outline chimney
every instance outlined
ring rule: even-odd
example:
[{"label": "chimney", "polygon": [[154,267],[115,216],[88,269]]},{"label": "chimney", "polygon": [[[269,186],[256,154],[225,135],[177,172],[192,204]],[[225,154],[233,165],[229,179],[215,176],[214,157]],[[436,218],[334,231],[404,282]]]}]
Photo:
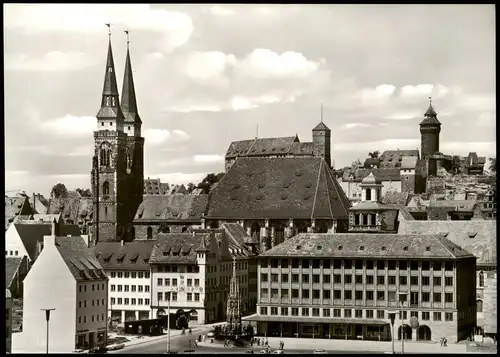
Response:
[{"label": "chimney", "polygon": [[124,244],[124,240],[121,240],[121,245],[123,248]]}]

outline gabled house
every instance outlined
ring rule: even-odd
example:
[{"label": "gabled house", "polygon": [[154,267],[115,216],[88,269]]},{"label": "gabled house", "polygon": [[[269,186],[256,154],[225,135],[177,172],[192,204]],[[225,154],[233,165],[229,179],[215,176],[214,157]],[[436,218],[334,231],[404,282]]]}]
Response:
[{"label": "gabled house", "polygon": [[95,257],[93,251],[87,247],[83,238],[78,236],[70,237],[57,237],[53,235],[46,235],[44,239],[44,248],[24,281],[23,324],[23,331],[19,342],[24,352],[45,352],[47,342],[45,313],[42,309],[52,309],[50,317],[49,353],[70,353],[77,349],[91,348],[97,346],[106,346],[107,336],[107,307],[108,279],[100,264]]},{"label": "gabled house", "polygon": [[21,298],[23,293],[22,284],[24,279],[28,272],[29,268],[28,259],[26,255],[22,257],[6,257],[5,262],[5,267],[6,287],[11,293],[13,298]]},{"label": "gabled house", "polygon": [[[43,247],[43,236],[51,234],[51,224],[36,222],[32,223],[24,221],[24,222],[12,224],[7,231],[5,237],[5,252],[6,257],[20,257],[27,256],[29,264],[32,264],[36,259]],[[81,234],[80,229],[75,225],[63,225],[61,226],[55,225],[56,233],[61,236],[80,236]]]},{"label": "gabled house", "polygon": [[6,232],[9,227],[14,221],[16,217],[21,216],[29,216],[34,213],[32,207],[30,206],[28,197],[25,195],[21,195],[19,196],[11,197],[5,196],[5,228]]}]

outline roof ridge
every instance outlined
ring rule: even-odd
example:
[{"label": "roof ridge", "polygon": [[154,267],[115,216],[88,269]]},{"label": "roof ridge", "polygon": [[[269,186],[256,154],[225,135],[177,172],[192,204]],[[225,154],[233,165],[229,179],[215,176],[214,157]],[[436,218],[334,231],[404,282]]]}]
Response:
[{"label": "roof ridge", "polygon": [[[328,177],[325,172],[325,183],[327,194],[328,200],[327,200],[330,212],[330,215],[333,219],[333,213],[331,203],[331,199],[329,194],[328,183]],[[320,167],[323,167],[323,164],[324,160],[322,159],[321,158]],[[322,172],[326,170],[324,169],[323,169]]]},{"label": "roof ridge", "polygon": [[316,185],[315,196],[314,195],[313,205],[311,213],[311,220],[313,219],[315,210],[315,206],[318,192],[319,188],[319,184],[321,172],[321,160],[320,163],[318,171],[318,177]]},{"label": "roof ridge", "polygon": [[442,239],[444,238],[437,235],[432,235],[434,236],[434,240],[435,238],[448,252],[449,253],[454,257],[456,258],[457,257],[455,253],[454,255],[454,251],[453,253],[446,245],[445,246],[441,240]]}]

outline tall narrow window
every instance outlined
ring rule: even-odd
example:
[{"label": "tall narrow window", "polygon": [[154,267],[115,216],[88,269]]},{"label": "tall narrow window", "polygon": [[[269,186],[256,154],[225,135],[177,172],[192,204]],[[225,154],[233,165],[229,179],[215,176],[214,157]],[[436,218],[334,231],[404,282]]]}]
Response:
[{"label": "tall narrow window", "polygon": [[372,189],[368,188],[366,189],[365,190],[366,194],[365,198],[366,196],[366,201],[371,201],[371,190]]},{"label": "tall narrow window", "polygon": [[484,287],[484,275],[482,271],[479,274],[479,287]]},{"label": "tall narrow window", "polygon": [[127,164],[127,168],[130,170],[132,166],[132,158],[130,153],[128,151],[126,155]]},{"label": "tall narrow window", "polygon": [[152,239],[152,227],[148,227],[147,230],[147,239]]},{"label": "tall narrow window", "polygon": [[105,148],[102,148],[100,152],[100,158],[101,166],[103,166],[108,167],[110,164],[110,150]]},{"label": "tall narrow window", "polygon": [[103,195],[109,195],[109,190],[110,190],[109,186],[109,182],[105,181],[103,184]]}]

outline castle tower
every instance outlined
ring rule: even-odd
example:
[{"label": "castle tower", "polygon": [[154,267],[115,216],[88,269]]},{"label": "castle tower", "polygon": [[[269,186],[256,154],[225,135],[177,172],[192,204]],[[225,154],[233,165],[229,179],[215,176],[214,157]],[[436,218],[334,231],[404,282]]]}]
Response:
[{"label": "castle tower", "polygon": [[434,154],[439,152],[439,136],[441,128],[441,124],[437,118],[437,114],[432,106],[432,101],[430,96],[430,104],[428,109],[424,115],[424,120],[420,123],[421,143],[421,156],[423,160]]},{"label": "castle tower", "polygon": [[130,199],[130,204],[127,210],[129,214],[129,222],[128,231],[131,236],[131,223],[139,206],[143,199],[144,183],[144,139],[141,135],[141,131],[142,121],[138,112],[134,82],[130,56],[129,43],[128,37],[129,33],[127,29],[127,50],[123,84],[121,102],[121,107],[124,117],[124,131],[127,135],[125,156],[126,158],[126,171],[129,176],[128,184]]},{"label": "castle tower", "polygon": [[233,256],[233,274],[230,283],[230,291],[228,297],[227,308],[227,312],[226,314],[231,334],[234,335],[241,333],[241,302],[239,282],[236,272],[236,261]]},{"label": "castle tower", "polygon": [[127,135],[123,132],[124,118],[120,105],[111,42],[111,34],[110,32],[104,82],[100,109],[96,116],[98,128],[94,133],[95,156],[93,160],[92,179],[92,190],[94,198],[94,232],[93,243],[96,244],[98,240],[102,242],[127,240],[125,236],[125,229],[129,216],[127,210],[128,194],[125,151],[126,153]]},{"label": "castle tower", "polygon": [[313,142],[314,148],[314,156],[323,157],[330,168],[332,164],[331,157],[331,131],[323,122],[323,106],[321,106],[321,121],[312,131]]}]

